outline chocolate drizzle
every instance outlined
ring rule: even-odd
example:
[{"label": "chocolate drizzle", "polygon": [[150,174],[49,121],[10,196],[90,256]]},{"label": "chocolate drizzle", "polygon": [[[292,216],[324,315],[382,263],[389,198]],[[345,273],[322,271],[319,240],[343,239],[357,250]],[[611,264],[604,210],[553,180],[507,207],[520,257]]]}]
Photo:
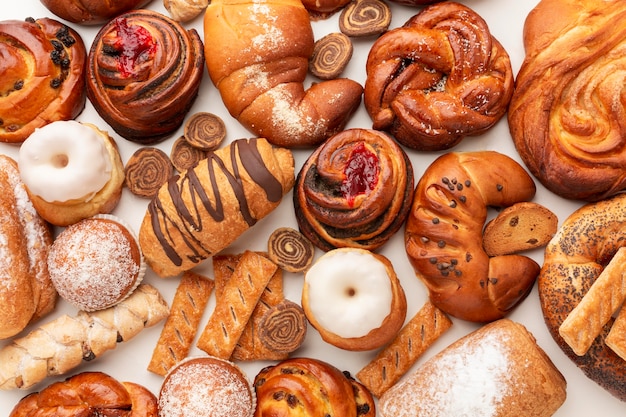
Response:
[{"label": "chocolate drizzle", "polygon": [[[215,222],[222,222],[226,220],[221,190],[216,175],[221,172],[225,176],[238,203],[240,212],[248,226],[254,225],[257,220],[252,214],[246,198],[241,168],[245,170],[254,183],[263,189],[269,201],[276,202],[281,200],[283,193],[281,182],[272,174],[266,165],[257,146],[257,139],[242,140],[233,141],[230,147],[231,172],[223,159],[217,153],[210,153],[196,168],[188,170],[181,176],[175,176],[167,183],[167,193],[160,192],[151,202],[148,207],[154,233],[170,261],[177,266],[181,265],[183,260],[180,254],[175,250],[173,234],[181,237],[189,250],[186,258],[196,264],[212,254],[195,235],[203,231],[202,215],[201,210],[205,210]],[[168,213],[164,208],[161,199],[164,195],[168,196],[176,208],[176,213]],[[202,181],[198,175],[198,168],[207,170],[209,184]],[[183,193],[189,196],[187,203],[182,197]],[[206,192],[211,187],[213,198]]]}]

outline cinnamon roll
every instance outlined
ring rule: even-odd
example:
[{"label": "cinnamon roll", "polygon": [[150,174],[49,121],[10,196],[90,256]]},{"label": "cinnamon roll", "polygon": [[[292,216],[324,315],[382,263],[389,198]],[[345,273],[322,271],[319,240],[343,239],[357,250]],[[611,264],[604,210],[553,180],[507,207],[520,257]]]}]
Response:
[{"label": "cinnamon roll", "polygon": [[326,251],[341,247],[351,247],[373,250],[383,245],[402,225],[408,213],[413,194],[413,168],[405,152],[385,133],[364,129],[348,129],[330,138],[313,152],[298,174],[294,195],[294,204],[298,225],[303,234],[319,248]]},{"label": "cinnamon roll", "polygon": [[626,102],[624,94],[626,81],[626,4],[620,1],[542,0],[530,13],[525,21],[524,38],[526,56],[517,77],[515,94],[512,99],[508,116],[510,129],[516,148],[527,167],[547,189],[564,198],[597,201],[626,189]]},{"label": "cinnamon roll", "polygon": [[177,22],[157,12],[149,10],[136,10],[124,14],[107,23],[97,34],[89,53],[87,72],[87,95],[101,117],[111,125],[116,132],[126,139],[143,144],[151,144],[163,140],[179,127],[197,96],[204,69],[204,58],[202,42],[195,29],[186,30]]},{"label": "cinnamon roll", "polygon": [[85,64],[87,54],[83,40],[77,32],[62,23],[50,18],[29,19],[25,21],[9,20],[0,22],[0,55],[2,63],[0,70],[0,142],[21,143],[37,128],[54,121],[74,119],[83,111],[86,99],[84,84],[85,80]]},{"label": "cinnamon roll", "polygon": [[364,104],[373,121],[373,129],[391,132],[400,143],[413,149],[431,151],[448,149],[456,145],[466,136],[481,134],[495,124],[505,113],[513,92],[513,75],[509,57],[502,45],[491,34],[487,24],[476,12],[466,6],[453,2],[444,2],[427,7],[407,21],[402,27],[390,30],[377,39],[370,51],[366,65],[367,76],[364,92]]}]

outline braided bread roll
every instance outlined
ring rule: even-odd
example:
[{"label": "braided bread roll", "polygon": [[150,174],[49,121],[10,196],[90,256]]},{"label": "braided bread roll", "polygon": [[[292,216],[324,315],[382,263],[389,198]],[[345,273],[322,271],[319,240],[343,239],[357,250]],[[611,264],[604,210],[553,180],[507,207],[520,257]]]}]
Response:
[{"label": "braided bread roll", "polygon": [[82,111],[86,102],[85,86],[85,66],[87,54],[83,40],[77,32],[62,23],[50,18],[43,18],[36,20],[29,19],[25,21],[9,20],[0,22],[0,56],[2,56],[2,76],[0,80],[0,142],[21,143],[37,128],[53,121],[75,119]]},{"label": "braided bread roll", "polygon": [[74,317],[64,315],[39,327],[23,337],[17,339],[0,350],[0,390],[27,389],[42,381],[49,376],[62,375],[77,367],[84,361],[94,360],[109,350],[115,349],[118,343],[130,340],[145,328],[154,326],[168,316],[169,308],[157,289],[147,284],[141,284],[129,297],[111,308],[90,313],[81,311]]},{"label": "braided bread roll", "polygon": [[110,21],[99,30],[90,49],[87,68],[87,94],[98,113],[116,132],[126,139],[143,144],[150,144],[164,140],[180,126],[196,98],[204,71],[204,57],[201,38],[194,29],[187,30],[179,23],[160,13],[145,9],[125,13]]},{"label": "braided bread roll", "polygon": [[450,148],[457,144],[465,137],[482,133],[494,125],[505,113],[513,92],[513,75],[509,56],[497,39],[492,36],[486,23],[477,13],[465,6],[455,2],[444,2],[427,7],[413,17],[401,27],[389,31],[377,39],[370,51],[366,65],[367,73],[364,94],[364,104],[373,121],[373,129],[390,131],[401,144],[420,150],[441,150]]},{"label": "braided bread roll", "polygon": [[341,247],[351,247],[374,250],[386,243],[403,225],[412,202],[414,187],[413,166],[402,148],[384,133],[365,129],[348,129],[331,137],[311,154],[299,172],[294,192],[294,204],[297,222],[302,233],[318,247],[326,251]]},{"label": "braided bread roll", "polygon": [[140,8],[147,4],[153,0],[116,0],[112,1],[92,0],[41,0],[42,4],[58,17],[74,23],[89,25],[101,24],[117,16],[132,9]]},{"label": "braided bread roll", "polygon": [[286,193],[294,186],[294,160],[291,151],[283,148],[275,148],[264,139],[236,140],[226,147],[210,153],[200,163],[164,184],[149,205],[139,230],[139,240],[148,264],[161,277],[174,276],[197,265],[202,261],[225,248],[244,232],[277,207]]},{"label": "braided bread roll", "polygon": [[512,99],[508,117],[510,129],[516,148],[527,167],[546,188],[565,198],[598,201],[626,189],[626,102],[624,98],[624,86],[626,82],[626,63],[624,59],[626,52],[626,5],[623,1],[585,0],[543,0],[528,14],[524,29],[524,41],[526,56],[516,80],[516,90]]},{"label": "braided bread roll", "polygon": [[292,416],[312,417],[325,416],[360,417],[376,417],[376,412],[374,400],[367,388],[328,363],[313,358],[292,358],[264,368],[256,375],[254,383],[257,399],[255,417]]},{"label": "braided bread roll", "polygon": [[2,260],[0,270],[0,339],[12,337],[22,331],[27,325],[51,312],[56,304],[57,294],[49,275],[47,263],[48,253],[53,239],[50,225],[39,216],[27,194],[24,184],[21,180],[16,162],[8,156],[0,155],[0,252]]},{"label": "braided bread roll", "polygon": [[491,151],[448,153],[436,159],[425,171],[416,188],[413,204],[406,224],[405,235],[406,252],[417,275],[427,287],[432,303],[444,312],[462,319],[477,322],[488,322],[501,318],[526,297],[532,287],[539,272],[539,265],[530,258],[519,255],[510,255],[489,257],[483,247],[483,228],[487,215],[487,206],[506,207],[518,202],[532,199],[536,190],[534,182],[528,173],[515,161],[506,155]]},{"label": "braided bread roll", "polygon": [[315,46],[309,15],[300,0],[255,0],[246,2],[238,0],[213,0],[206,10],[204,22],[205,56],[209,74],[230,114],[251,131],[275,145],[286,147],[315,146],[343,128],[360,103],[362,91],[361,85],[351,80],[343,78],[317,83],[305,91],[303,83],[308,72],[308,62]]},{"label": "braided bread roll", "polygon": [[132,382],[121,382],[109,375],[102,372],[83,372],[70,377],[63,381],[55,382],[38,392],[26,396],[15,405],[9,417],[28,417],[33,415],[63,417],[92,416],[120,416],[157,417],[158,402],[155,395],[143,386]]}]

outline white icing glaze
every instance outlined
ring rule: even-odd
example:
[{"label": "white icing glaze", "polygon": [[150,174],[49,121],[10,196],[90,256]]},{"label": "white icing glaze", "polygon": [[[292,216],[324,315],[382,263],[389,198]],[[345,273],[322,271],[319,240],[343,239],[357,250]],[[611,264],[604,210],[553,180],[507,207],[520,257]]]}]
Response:
[{"label": "white icing glaze", "polygon": [[111,177],[112,167],[110,159],[102,137],[92,128],[75,121],[57,121],[38,129],[26,139],[20,148],[18,162],[21,177],[30,192],[48,202],[62,202],[78,199],[88,201],[99,191],[104,187]]},{"label": "white icing glaze", "polygon": [[384,264],[378,260],[368,251],[356,249],[337,249],[328,252],[318,259],[305,275],[305,283],[307,287],[309,308],[320,326],[341,337],[349,338],[366,336],[371,330],[380,327],[385,318],[390,314],[393,295],[391,283]]}]

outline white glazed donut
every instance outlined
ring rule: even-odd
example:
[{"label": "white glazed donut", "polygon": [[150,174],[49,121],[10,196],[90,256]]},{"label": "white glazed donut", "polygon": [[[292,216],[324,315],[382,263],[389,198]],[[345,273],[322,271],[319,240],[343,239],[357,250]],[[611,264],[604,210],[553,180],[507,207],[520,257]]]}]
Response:
[{"label": "white glazed donut", "polygon": [[36,130],[22,144],[19,153],[18,162],[20,174],[35,207],[42,217],[56,225],[65,226],[96,214],[110,212],[119,200],[124,179],[124,169],[116,144],[108,134],[93,125],[70,120],[54,122]]},{"label": "white glazed donut", "polygon": [[392,339],[404,323],[406,315],[406,300],[404,292],[390,262],[384,257],[366,250],[354,248],[339,248],[328,252],[318,259],[312,267],[306,272],[302,295],[302,306],[308,319],[326,342],[347,350],[370,350],[383,346]]}]

